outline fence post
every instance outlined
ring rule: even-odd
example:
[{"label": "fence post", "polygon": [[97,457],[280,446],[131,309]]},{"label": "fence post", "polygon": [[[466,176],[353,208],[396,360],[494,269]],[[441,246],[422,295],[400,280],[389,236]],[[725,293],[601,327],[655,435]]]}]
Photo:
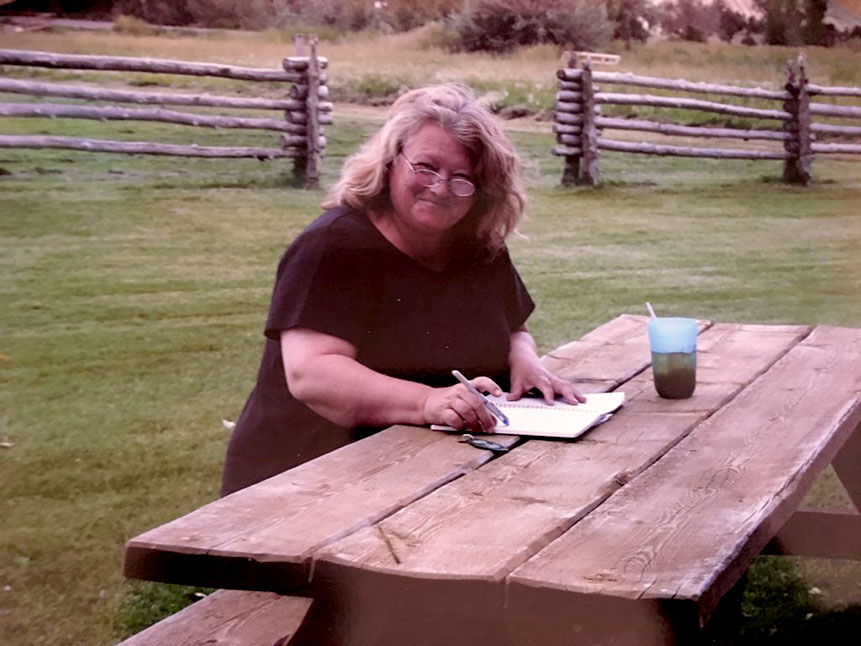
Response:
[{"label": "fence post", "polygon": [[785,125],[792,137],[784,141],[784,147],[788,155],[784,165],[783,182],[808,186],[812,180],[812,163],[810,99],[808,85],[809,81],[806,74],[806,59],[803,53],[798,56],[797,64],[794,68],[791,61],[788,66],[788,81],[785,87],[790,96],[784,104],[784,108],[793,116]]},{"label": "fence post", "polygon": [[307,73],[308,94],[306,100],[306,150],[305,189],[314,189],[318,187],[321,167],[321,159],[320,136],[321,132],[319,106],[320,68],[317,53],[317,37],[313,36],[310,41],[310,54]]},{"label": "fence post", "polygon": [[591,65],[588,59],[583,62],[581,79],[582,107],[581,143],[582,159],[582,164],[579,183],[586,185],[597,185],[599,180],[598,134],[595,119],[595,104]]},{"label": "fence post", "polygon": [[[563,172],[561,182],[562,186],[569,186],[577,183],[579,179],[581,155],[566,155],[564,158]],[[571,52],[565,64],[568,69],[577,68],[577,59],[576,52]],[[578,84],[581,82],[578,78],[577,82]]]}]

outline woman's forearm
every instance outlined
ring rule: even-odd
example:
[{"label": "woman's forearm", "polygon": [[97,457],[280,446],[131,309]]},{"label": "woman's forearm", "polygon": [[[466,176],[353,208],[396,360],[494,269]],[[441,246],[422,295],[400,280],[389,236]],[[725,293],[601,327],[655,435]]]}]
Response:
[{"label": "woman's forearm", "polygon": [[421,425],[426,423],[424,416],[424,403],[431,390],[428,386],[383,375],[364,366],[354,359],[343,355],[332,354],[315,357],[313,365],[291,370],[287,375],[289,389],[294,396],[320,415],[339,425],[350,427],[363,426],[387,426],[397,423]]}]

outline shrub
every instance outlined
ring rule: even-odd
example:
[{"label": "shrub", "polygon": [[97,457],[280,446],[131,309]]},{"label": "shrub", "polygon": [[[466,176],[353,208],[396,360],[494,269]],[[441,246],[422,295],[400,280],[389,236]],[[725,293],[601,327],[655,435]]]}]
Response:
[{"label": "shrub", "polygon": [[192,21],[192,17],[187,8],[187,2],[174,2],[170,0],[118,0],[115,6],[119,13],[128,16],[135,16],[149,23],[159,25],[189,25]]},{"label": "shrub", "polygon": [[575,0],[466,0],[463,13],[454,14],[447,20],[447,27],[454,35],[454,49],[464,51],[487,51],[501,53],[509,51],[519,46],[541,43],[550,43],[575,49],[588,50],[600,49],[609,41],[613,28],[607,17],[604,5]]},{"label": "shrub", "polygon": [[139,18],[134,16],[124,15],[120,14],[114,20],[113,30],[119,33],[129,34],[135,36],[146,36],[158,34],[158,28]]},{"label": "shrub", "polygon": [[387,0],[381,10],[387,22],[398,31],[405,31],[420,27],[426,24],[446,18],[460,9],[463,4],[462,0],[424,0],[420,3],[413,0]]},{"label": "shrub", "polygon": [[697,0],[679,0],[675,4],[668,6],[662,22],[662,26],[666,32],[683,40],[698,42],[704,42],[708,36],[718,32],[720,23],[720,9],[717,3],[709,4],[701,3]]}]

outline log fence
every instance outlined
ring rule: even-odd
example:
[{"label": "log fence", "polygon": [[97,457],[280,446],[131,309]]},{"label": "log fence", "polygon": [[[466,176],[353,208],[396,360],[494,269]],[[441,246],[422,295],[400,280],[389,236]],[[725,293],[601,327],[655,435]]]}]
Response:
[{"label": "log fence", "polygon": [[[846,120],[861,119],[861,106],[812,102],[810,97],[861,97],[861,88],[812,85],[807,78],[805,58],[803,54],[788,65],[788,78],[783,90],[775,90],[640,76],[628,73],[593,71],[589,60],[559,70],[553,130],[557,141],[552,153],[565,158],[561,183],[595,185],[600,181],[600,150],[652,155],[734,159],[780,160],[784,162],[783,178],[784,182],[808,185],[812,180],[812,162],[815,154],[861,154],[861,143],[819,142],[822,136],[846,138],[861,137],[861,126],[845,124]],[[602,116],[603,105],[632,106],[692,110],[768,122],[779,121],[778,127],[739,128],[694,126],[640,119],[630,119]],[[660,136],[751,140],[765,142],[770,148],[724,148],[660,144],[613,139],[604,136],[605,129],[653,133]],[[761,108],[681,96],[604,92],[597,86],[596,82],[679,92],[722,95],[782,103],[776,108]],[[813,122],[813,116],[840,119],[843,123]]]},{"label": "log fence", "polygon": [[[48,52],[13,50],[0,50],[0,65],[21,66],[70,70],[85,70],[202,76],[263,83],[285,83],[283,98],[256,98],[237,96],[140,91],[0,77],[0,93],[79,100],[85,103],[48,103],[41,101],[0,102],[0,117],[88,119],[102,121],[145,121],[217,129],[263,130],[280,133],[277,147],[222,146],[100,139],[57,136],[0,134],[0,148],[63,149],[97,152],[215,158],[293,159],[294,178],[310,189],[319,185],[321,160],[327,144],[322,126],[332,123],[332,104],[329,100],[325,73],[326,59],[318,55],[316,38],[310,40],[310,54],[285,57],[282,69],[263,69],[208,63],[142,58],[61,54]],[[164,108],[174,106],[252,110],[282,111],[282,118],[200,113]],[[133,107],[103,104],[138,104]],[[305,43],[297,43],[300,54]]]}]

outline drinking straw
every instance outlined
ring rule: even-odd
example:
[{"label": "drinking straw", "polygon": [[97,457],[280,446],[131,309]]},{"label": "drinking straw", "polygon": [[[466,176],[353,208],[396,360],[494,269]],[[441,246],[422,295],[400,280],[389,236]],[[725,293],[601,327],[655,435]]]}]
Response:
[{"label": "drinking straw", "polygon": [[647,309],[649,313],[652,318],[657,318],[656,314],[650,302],[646,302],[645,304]]}]

